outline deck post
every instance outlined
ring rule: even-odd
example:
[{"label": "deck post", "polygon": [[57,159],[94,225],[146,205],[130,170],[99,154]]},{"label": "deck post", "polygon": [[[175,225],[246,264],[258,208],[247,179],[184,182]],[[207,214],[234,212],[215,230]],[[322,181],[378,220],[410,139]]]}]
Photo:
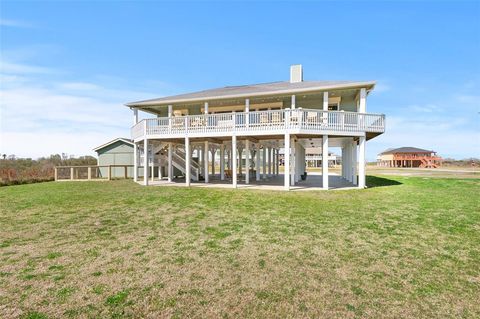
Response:
[{"label": "deck post", "polygon": [[133,171],[134,169],[134,174],[133,178],[136,183],[138,180],[138,145],[135,141],[134,143],[134,164]]},{"label": "deck post", "polygon": [[70,169],[70,179],[73,180],[74,178],[74,169],[72,166]]},{"label": "deck post", "polygon": [[169,132],[171,132],[172,128],[172,119],[173,107],[172,105],[168,105],[168,118],[169,128]]},{"label": "deck post", "polygon": [[[124,166],[124,178],[127,179],[128,177],[128,170],[127,166]],[[89,167],[89,180],[91,177],[91,167]]]},{"label": "deck post", "polygon": [[143,181],[145,186],[148,186],[148,181],[149,169],[148,171],[149,166],[148,159],[149,161],[148,150],[148,140],[146,137],[144,140],[144,168],[143,173],[144,177],[144,181]]},{"label": "deck post", "polygon": [[280,164],[279,159],[279,148],[277,148],[276,151],[276,174],[278,177],[279,173],[279,162]]},{"label": "deck post", "polygon": [[214,146],[211,150],[211,160],[212,158],[211,165],[211,169],[212,175],[214,178],[215,174],[215,161],[216,149]]},{"label": "deck post", "polygon": [[138,109],[134,109],[136,108],[132,109],[133,111],[133,125],[137,124],[138,122]]},{"label": "deck post", "polygon": [[356,185],[358,184],[357,173],[357,157],[358,157],[357,143],[358,142],[354,141],[352,143],[352,155],[351,159],[352,171],[352,182],[355,186]]},{"label": "deck post", "polygon": [[266,172],[267,168],[266,163],[266,147],[267,146],[263,145],[262,154],[262,166],[263,174],[262,179],[266,179]]},{"label": "deck post", "polygon": [[247,139],[245,142],[246,160],[245,171],[245,184],[249,184],[250,176],[250,141]]},{"label": "deck post", "polygon": [[151,180],[153,183],[154,179],[154,167],[155,169],[154,156],[155,156],[153,152],[153,146],[152,149],[152,153],[150,157],[151,165]]},{"label": "deck post", "polygon": [[237,138],[235,134],[233,134],[232,137],[232,187],[235,188],[237,187]]},{"label": "deck post", "polygon": [[328,135],[323,135],[322,142],[322,188],[328,190],[329,186],[328,165]]},{"label": "deck post", "polygon": [[256,147],[255,159],[256,161],[255,165],[256,177],[256,181],[260,181],[260,168],[261,164],[260,157],[260,144],[257,144]]},{"label": "deck post", "polygon": [[[207,183],[209,182],[209,142],[207,141],[205,141],[204,146],[204,153],[203,151],[204,159],[204,182]],[[208,103],[205,103],[205,107],[207,111],[208,109]]]},{"label": "deck post", "polygon": [[90,165],[87,169],[87,179],[90,180],[91,180],[91,169]]},{"label": "deck post", "polygon": [[57,181],[58,179],[58,170],[56,166],[54,169],[54,180]]},{"label": "deck post", "polygon": [[271,177],[272,169],[272,151],[271,153],[272,148],[270,146],[267,150],[268,162],[268,177]]},{"label": "deck post", "polygon": [[361,188],[365,188],[366,184],[365,167],[366,162],[365,161],[365,152],[366,138],[365,136],[361,136],[359,140],[359,146],[358,167],[358,187]]},{"label": "deck post", "polygon": [[284,186],[285,190],[289,190],[290,188],[290,138],[290,134],[286,132],[285,136],[284,145]]},{"label": "deck post", "polygon": [[222,181],[225,180],[225,146],[226,145],[222,144],[220,146],[220,178]]},{"label": "deck post", "polygon": [[247,98],[245,101],[245,106],[246,120],[245,118],[246,124],[246,126],[248,129],[250,120],[249,116],[250,102],[251,101]]},{"label": "deck post", "polygon": [[172,144],[170,141],[168,144],[168,182],[172,182],[173,173],[172,160],[172,155],[173,149]]},{"label": "deck post", "polygon": [[185,138],[185,184],[186,186],[190,186],[190,181],[191,177],[190,170],[191,162],[190,164],[191,159],[190,144],[189,138],[187,135]]},{"label": "deck post", "polygon": [[291,98],[291,108],[292,110],[296,108],[296,99],[295,95],[292,95]]},{"label": "deck post", "polygon": [[295,151],[296,151],[296,146],[295,137],[291,136],[290,147],[290,172],[291,184],[292,186],[295,185],[295,179],[296,163],[296,159],[297,155]]}]

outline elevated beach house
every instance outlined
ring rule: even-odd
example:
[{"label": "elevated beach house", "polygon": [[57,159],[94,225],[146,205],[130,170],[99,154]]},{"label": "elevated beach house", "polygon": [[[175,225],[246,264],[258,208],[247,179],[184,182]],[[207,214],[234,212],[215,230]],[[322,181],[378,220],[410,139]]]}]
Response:
[{"label": "elevated beach house", "polygon": [[[226,87],[130,103],[125,104],[133,110],[133,126],[130,133],[134,144],[134,180],[145,184],[184,183],[188,186],[192,183],[207,183],[230,184],[234,188],[241,184],[266,184],[289,189],[301,184],[305,169],[305,148],[320,147],[323,155],[322,175],[316,186],[326,189],[335,184],[365,188],[365,142],[385,132],[385,115],[367,113],[367,97],[376,84],[372,81],[303,81],[302,65],[292,65],[290,71],[290,81]],[[328,157],[328,147],[339,147],[342,151],[342,174],[329,176]],[[152,117],[139,121],[139,111],[150,113]],[[284,150],[285,158],[280,167],[279,149]]]},{"label": "elevated beach house", "polygon": [[428,150],[414,147],[401,147],[386,150],[378,155],[377,160],[377,166],[390,167],[399,167],[404,168],[408,167],[427,168],[438,168],[442,162],[442,158],[438,156],[436,152],[432,150]]}]

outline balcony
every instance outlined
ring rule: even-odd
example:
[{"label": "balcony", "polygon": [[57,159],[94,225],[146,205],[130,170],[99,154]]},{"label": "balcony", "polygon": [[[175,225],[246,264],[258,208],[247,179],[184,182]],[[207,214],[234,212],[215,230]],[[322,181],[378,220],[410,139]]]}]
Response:
[{"label": "balcony", "polygon": [[326,111],[315,109],[284,109],[278,110],[210,114],[144,119],[132,127],[131,132],[132,139],[138,140],[145,138],[181,138],[186,136],[193,137],[207,137],[239,135],[244,136],[283,134],[287,132],[295,134],[323,134],[336,135],[359,136],[369,132],[377,135],[383,133],[385,129],[385,115],[377,114],[337,111]]}]

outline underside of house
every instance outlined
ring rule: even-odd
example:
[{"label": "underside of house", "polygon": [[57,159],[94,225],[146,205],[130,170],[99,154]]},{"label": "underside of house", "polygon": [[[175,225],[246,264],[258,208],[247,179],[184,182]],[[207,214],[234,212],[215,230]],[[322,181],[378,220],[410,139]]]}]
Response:
[{"label": "underside of house", "polygon": [[[268,185],[286,190],[297,187],[320,187],[324,189],[342,187],[365,187],[365,142],[384,132],[385,115],[366,113],[366,99],[375,82],[334,81],[303,81],[301,65],[291,67],[290,81],[221,88],[144,101],[135,102],[126,104],[134,111],[134,124],[131,131],[134,144],[134,179],[144,184],[177,185],[211,184],[238,187],[242,185]],[[318,156],[322,156],[322,176],[306,176],[306,151],[309,147],[319,149]],[[337,147],[342,149],[342,169],[338,175],[329,175],[329,147]],[[138,111],[148,112],[156,117],[138,121]]]}]

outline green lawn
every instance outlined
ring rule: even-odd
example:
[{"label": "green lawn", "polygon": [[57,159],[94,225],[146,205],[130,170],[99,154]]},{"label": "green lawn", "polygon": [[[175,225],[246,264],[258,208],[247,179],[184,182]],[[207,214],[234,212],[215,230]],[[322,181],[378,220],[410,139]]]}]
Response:
[{"label": "green lawn", "polygon": [[353,318],[357,317],[384,318],[472,318],[480,316],[480,180],[407,177],[368,177],[368,184],[375,187],[366,190],[302,192],[280,192],[200,188],[142,187],[130,181],[45,183],[0,188],[0,318],[31,318],[186,317],[263,318],[322,317]]}]

